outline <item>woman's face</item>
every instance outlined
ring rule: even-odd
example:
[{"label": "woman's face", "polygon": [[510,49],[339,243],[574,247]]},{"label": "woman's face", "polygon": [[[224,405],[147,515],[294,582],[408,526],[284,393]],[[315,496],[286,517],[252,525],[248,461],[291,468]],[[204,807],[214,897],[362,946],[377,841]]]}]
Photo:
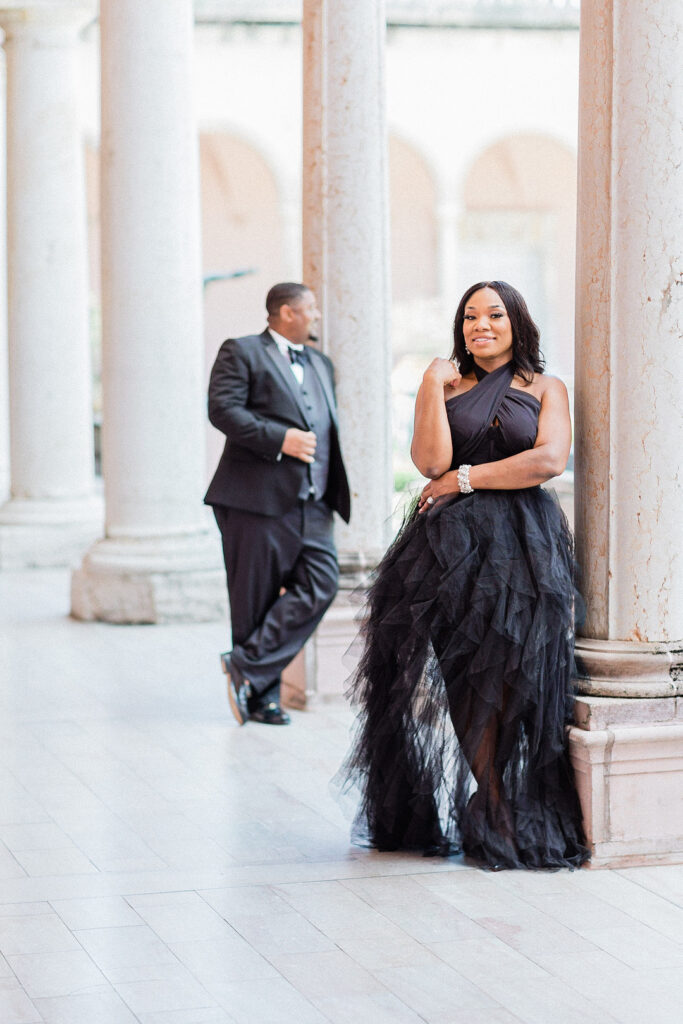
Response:
[{"label": "woman's face", "polygon": [[465,344],[478,363],[486,364],[492,361],[499,365],[509,361],[512,357],[513,336],[511,323],[504,305],[499,295],[491,288],[487,287],[474,292],[467,302],[464,315],[463,330]]}]

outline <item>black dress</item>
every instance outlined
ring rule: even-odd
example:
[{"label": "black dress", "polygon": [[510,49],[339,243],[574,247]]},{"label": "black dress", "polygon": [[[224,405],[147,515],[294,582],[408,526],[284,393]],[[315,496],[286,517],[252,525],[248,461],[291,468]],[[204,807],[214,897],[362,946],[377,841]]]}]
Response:
[{"label": "black dress", "polygon": [[[579,804],[567,752],[566,729],[572,713],[574,585],[572,536],[558,502],[537,486],[516,490],[482,490],[450,497],[419,516],[415,505],[379,567],[367,598],[367,614],[361,635],[364,649],[349,692],[360,709],[354,745],[337,779],[344,790],[359,789],[360,804],[353,827],[352,841],[384,850],[416,850],[428,855],[446,855],[461,850],[489,867],[574,868],[587,859]],[[478,385],[446,402],[454,449],[453,467],[497,461],[534,446],[540,403],[532,394],[512,387],[511,363],[488,374],[476,367]]]}]

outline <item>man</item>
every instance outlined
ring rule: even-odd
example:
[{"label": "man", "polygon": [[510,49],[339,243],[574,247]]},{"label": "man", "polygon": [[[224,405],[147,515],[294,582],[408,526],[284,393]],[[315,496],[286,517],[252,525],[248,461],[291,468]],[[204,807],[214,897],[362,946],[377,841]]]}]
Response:
[{"label": "man", "polygon": [[277,726],[291,721],[280,705],[280,675],[317,626],[338,588],[338,566],[333,537],[333,509],[348,523],[350,512],[349,488],[339,443],[332,362],[308,343],[316,341],[320,316],[312,290],[301,283],[280,283],[271,288],[266,299],[268,327],[262,334],[227,340],[221,346],[211,373],[209,389],[209,419],[227,437],[224,451],[204,501],[212,506],[221,533],[231,610],[233,650],[221,656],[231,708],[240,725],[249,720]]}]

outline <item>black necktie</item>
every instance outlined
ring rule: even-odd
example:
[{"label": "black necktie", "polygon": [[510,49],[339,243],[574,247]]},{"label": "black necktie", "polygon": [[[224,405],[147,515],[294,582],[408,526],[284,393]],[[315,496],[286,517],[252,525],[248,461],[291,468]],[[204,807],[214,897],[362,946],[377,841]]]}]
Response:
[{"label": "black necktie", "polygon": [[298,350],[290,346],[288,346],[289,357],[292,364],[298,364],[304,367],[308,359],[308,354],[304,349]]}]

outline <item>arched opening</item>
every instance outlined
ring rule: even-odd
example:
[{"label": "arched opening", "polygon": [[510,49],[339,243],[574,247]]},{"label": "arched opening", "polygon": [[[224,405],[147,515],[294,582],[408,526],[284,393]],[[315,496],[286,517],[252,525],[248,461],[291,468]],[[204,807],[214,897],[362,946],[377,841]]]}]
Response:
[{"label": "arched opening", "polygon": [[[202,133],[200,140],[203,269],[204,277],[204,315],[207,375],[221,343],[227,338],[261,331],[265,325],[265,296],[270,286],[285,276],[286,271],[280,198],[275,177],[264,159],[252,145],[229,133]],[[208,468],[212,473],[225,438],[210,426],[207,452]],[[224,277],[243,271],[248,271],[242,277]]]},{"label": "arched opening", "polygon": [[460,255],[462,279],[465,284],[487,278],[502,278],[519,288],[527,300],[531,312],[541,328],[542,346],[550,369],[567,378],[573,376],[574,272],[576,197],[576,156],[567,146],[553,139],[535,135],[514,135],[499,141],[482,152],[472,164],[464,181],[463,196],[464,211],[460,227]]},{"label": "arched opening", "polygon": [[401,138],[391,136],[389,142],[392,294],[396,304],[435,296],[437,287],[436,248],[436,193],[433,178],[424,159],[414,147]]},{"label": "arched opening", "polygon": [[[284,274],[283,236],[278,188],[273,174],[263,158],[251,144],[226,133],[203,133],[200,138],[203,270],[205,278],[217,277],[205,284],[205,333],[207,341],[207,354],[211,360],[218,346],[226,336],[249,333],[261,328],[265,294],[269,287]],[[248,270],[245,276],[220,280],[221,275]]]},{"label": "arched opening", "polygon": [[[395,485],[399,488],[416,476],[409,455],[415,395],[423,367],[430,359],[424,352],[435,332],[433,326],[440,321],[435,307],[438,303],[438,279],[437,196],[434,178],[426,161],[415,147],[400,137],[389,136],[392,303],[392,418]],[[425,331],[427,322],[433,327]]]}]

